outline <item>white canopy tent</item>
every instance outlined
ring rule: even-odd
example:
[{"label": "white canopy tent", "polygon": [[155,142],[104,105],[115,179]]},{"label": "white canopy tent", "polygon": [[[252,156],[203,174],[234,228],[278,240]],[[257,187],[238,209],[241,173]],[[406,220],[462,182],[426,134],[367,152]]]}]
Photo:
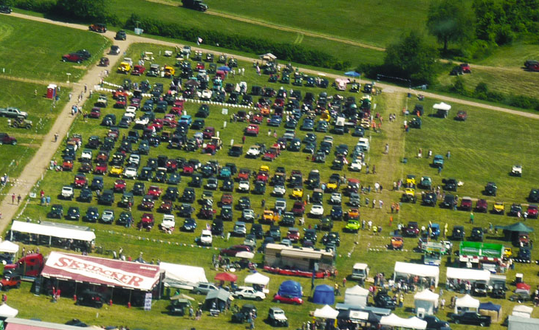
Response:
[{"label": "white canopy tent", "polygon": [[325,305],[323,308],[317,309],[316,309],[314,313],[314,317],[320,318],[331,319],[336,319],[339,313],[338,311],[334,309],[330,306],[329,305]]},{"label": "white canopy tent", "polygon": [[356,307],[363,307],[367,306],[367,304],[369,292],[368,290],[357,285],[353,287],[351,287],[346,289],[344,299],[344,304]]},{"label": "white canopy tent", "polygon": [[533,307],[531,307],[523,305],[518,305],[513,308],[512,315],[515,316],[525,318],[531,318],[531,315],[533,311]]},{"label": "white canopy tent", "polygon": [[54,223],[43,223],[39,224],[35,223],[18,221],[13,221],[11,231],[10,240],[13,241],[13,237],[16,232],[20,233],[33,234],[41,236],[62,238],[65,239],[71,239],[80,241],[91,242],[95,241],[96,236],[94,232],[87,227],[68,226]]},{"label": "white canopy tent", "polygon": [[474,298],[467,294],[465,296],[457,298],[456,300],[454,313],[459,313],[463,311],[473,310],[478,311],[480,305],[480,301]]},{"label": "white canopy tent", "polygon": [[405,319],[406,318],[401,318],[394,314],[390,314],[389,316],[383,316],[380,321],[380,325],[384,325],[394,327],[398,327],[412,329],[424,330],[427,326],[427,322],[416,317]]},{"label": "white canopy tent", "polygon": [[208,282],[205,273],[204,268],[184,265],[161,262],[159,265],[161,271],[165,271],[165,278],[164,282],[166,286],[178,288],[194,287],[199,283],[203,283]]},{"label": "white canopy tent", "polygon": [[265,286],[268,285],[270,278],[258,272],[255,273],[250,275],[248,275],[245,279],[245,283],[248,284],[256,284]]},{"label": "white canopy tent", "polygon": [[3,252],[9,253],[12,254],[16,254],[19,250],[19,245],[10,241],[5,240],[0,243],[0,253]]},{"label": "white canopy tent", "polygon": [[449,111],[451,109],[451,105],[447,104],[443,102],[435,104],[434,104],[433,108],[436,110],[440,110]]},{"label": "white canopy tent", "polygon": [[457,268],[447,267],[447,272],[446,276],[448,281],[451,279],[459,279],[462,281],[469,281],[473,282],[478,281],[486,281],[487,283],[490,281],[491,273],[487,270],[481,270],[462,268]]},{"label": "white canopy tent", "polygon": [[435,310],[438,306],[439,295],[427,289],[419,292],[414,295],[414,301],[415,309],[417,314],[428,315],[434,315]]},{"label": "white canopy tent", "polygon": [[434,283],[436,288],[438,286],[439,278],[439,267],[427,265],[410,263],[400,262],[396,262],[394,270],[394,281],[401,277],[407,278],[410,276],[418,276],[421,278],[434,279]]},{"label": "white canopy tent", "polygon": [[18,310],[7,305],[8,304],[3,303],[0,307],[0,318],[3,318],[16,317],[18,313]]},{"label": "white canopy tent", "polygon": [[245,279],[245,284],[250,284],[254,286],[259,286],[261,287],[263,292],[265,293],[269,293],[269,290],[267,289],[268,283],[269,285],[270,278],[258,272],[252,274],[247,276]]}]

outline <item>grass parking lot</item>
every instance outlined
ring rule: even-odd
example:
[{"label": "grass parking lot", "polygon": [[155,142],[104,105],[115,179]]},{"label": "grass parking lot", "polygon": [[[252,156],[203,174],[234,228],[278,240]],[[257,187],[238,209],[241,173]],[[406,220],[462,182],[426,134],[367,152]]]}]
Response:
[{"label": "grass parking lot", "polygon": [[[167,149],[164,143],[150,150],[150,156],[142,156],[141,165],[145,165],[148,158],[162,155],[173,158],[197,159],[203,164],[210,160],[218,160],[220,164],[231,163],[256,171],[263,164],[269,166],[271,175],[277,166],[285,166],[288,176],[293,169],[301,169],[305,179],[311,169],[318,169],[324,183],[334,171],[360,180],[363,186],[372,186],[379,181],[384,187],[382,193],[361,194],[361,218],[383,227],[382,233],[375,235],[366,229],[356,234],[342,232],[345,221],[335,221],[333,229],[341,234],[341,245],[337,251],[336,263],[339,274],[336,279],[317,280],[316,284],[333,284],[350,274],[354,262],[366,262],[371,265],[371,275],[382,272],[391,277],[395,261],[421,262],[421,254],[413,252],[417,239],[405,238],[405,251],[392,251],[385,248],[391,237],[389,230],[394,230],[399,222],[417,221],[426,226],[430,221],[448,225],[463,224],[469,234],[473,225],[488,228],[489,224],[507,224],[515,222],[515,217],[478,214],[474,225],[468,223],[470,213],[403,203],[399,214],[391,213],[389,206],[400,199],[401,192],[392,191],[393,182],[410,174],[431,176],[435,185],[441,184],[441,178],[453,177],[465,183],[458,191],[459,196],[481,197],[481,190],[487,181],[496,181],[499,188],[498,199],[508,203],[524,203],[530,188],[537,184],[536,156],[532,151],[538,142],[534,140],[533,129],[537,121],[500,113],[454,106],[448,119],[441,119],[429,116],[434,100],[424,100],[425,112],[422,129],[403,132],[401,110],[407,104],[410,109],[416,102],[400,94],[384,93],[374,98],[375,111],[385,118],[380,133],[366,131],[371,140],[371,150],[367,155],[367,164],[376,166],[377,174],[366,174],[365,168],[359,173],[332,170],[333,148],[324,165],[308,161],[306,153],[285,151],[272,164],[259,159],[235,158],[227,155],[228,147],[241,142],[244,123],[230,123],[230,115],[241,108],[210,104],[210,116],[205,119],[205,125],[215,127],[224,143],[223,149],[214,156],[191,152]],[[229,324],[230,314],[212,318],[205,315],[200,322],[166,315],[167,300],[155,301],[150,313],[136,307],[129,310],[124,306],[115,305],[98,310],[76,306],[68,297],[53,306],[45,296],[34,298],[26,285],[8,293],[10,305],[21,310],[19,316],[61,322],[75,317],[92,324],[113,325],[125,324],[132,328],[147,328],[196,327],[204,329],[214,327],[217,322],[227,322],[227,328],[239,329],[245,326]],[[111,251],[117,251],[122,247],[125,255],[136,258],[142,250],[146,261],[164,261],[204,267],[210,282],[217,272],[211,268],[211,258],[218,250],[197,248],[194,240],[211,220],[199,220],[195,233],[179,232],[183,219],[176,217],[176,230],[169,235],[156,228],[163,216],[153,209],[157,225],[148,232],[122,226],[54,219],[59,222],[88,226],[96,232],[98,246],[103,248],[103,257],[111,257]],[[80,163],[76,162],[73,172],[48,171],[40,188],[52,197],[52,204],[62,204],[65,210],[71,206],[79,206],[82,217],[90,206],[97,206],[100,212],[111,207],[118,214],[126,209],[98,205],[95,198],[89,203],[59,200],[58,195],[63,185],[71,183]],[[299,90],[317,95],[325,90],[330,95],[338,94],[334,88],[322,89],[270,83],[267,75],[258,76],[250,63],[238,63],[247,70],[244,76],[230,76],[224,81],[235,83],[247,81],[249,91],[252,85]],[[98,125],[102,120],[78,117],[69,134],[81,134],[85,143],[91,135],[104,136],[109,129]],[[308,302],[301,306],[283,305],[293,328],[301,327],[301,323],[311,319],[307,313],[321,307]],[[441,174],[429,166],[430,160],[414,158],[419,148],[443,155],[450,149],[451,156]],[[152,51],[158,64],[174,64],[175,60],[161,55],[168,49],[142,44],[128,49],[128,56],[137,61],[143,51]],[[275,142],[274,131],[279,138],[285,131],[282,124],[278,129],[262,123],[259,138],[246,137],[244,152],[255,142],[269,144]],[[263,210],[261,203],[265,198],[267,207],[273,207],[274,199],[268,195],[273,187],[269,186],[264,196],[234,192],[234,205],[241,196],[249,196],[254,210],[259,215]],[[45,222],[50,207],[40,206],[38,199],[30,201],[22,217]],[[507,272],[508,281],[512,281],[517,271],[523,273],[527,283],[534,287],[539,283],[535,277],[537,265],[516,265],[516,270]],[[310,279],[270,275],[270,297],[282,281],[292,279],[300,281],[306,298],[311,294]],[[265,329],[272,328],[263,322],[268,308],[274,305],[269,297],[264,301],[255,303],[260,313],[255,327]],[[229,239],[215,237],[213,248],[223,248],[243,242],[243,238],[233,237]],[[334,146],[345,143],[352,149],[358,138],[346,135],[334,135]],[[404,308],[397,309],[396,314],[410,316],[413,305],[413,294],[407,294]],[[126,78],[139,82],[147,79],[112,73],[108,80],[119,85]],[[123,111],[115,108],[109,92],[109,105],[102,110],[101,117],[112,112],[120,119]],[[512,164],[523,164],[524,174],[522,178],[508,177]],[[142,197],[136,195],[132,213],[136,224],[144,212],[137,209]],[[457,123],[451,117],[459,110],[467,110],[469,120]],[[365,198],[385,201],[384,209],[365,206]],[[186,114],[193,115],[201,104],[194,102],[185,102]],[[493,299],[508,314],[514,304],[506,300]],[[160,82],[167,88],[171,81],[164,78],[149,78],[151,85]],[[97,92],[83,108],[87,114],[99,96]],[[117,178],[106,174],[105,189],[110,189]],[[183,175],[179,187],[180,194],[191,179]],[[317,225],[319,220],[306,217],[305,228]],[[440,283],[445,283],[445,257],[440,275]],[[397,122],[387,122],[389,113],[397,113]],[[331,207],[325,194],[324,214],[328,214]],[[339,92],[343,96],[355,96],[357,102],[362,94]],[[214,202],[220,201],[222,192],[218,189],[214,194]],[[248,271],[243,270],[238,273],[241,285]],[[487,242],[499,242],[499,238],[490,233]],[[263,263],[263,254],[256,254],[254,262]],[[136,180],[127,180],[127,191],[131,190]],[[225,232],[232,230],[233,222],[225,222]],[[296,136],[302,139],[306,133],[296,128]],[[63,313],[50,313],[51,308],[62,308]],[[203,188],[196,188],[197,199],[201,198]],[[62,147],[54,157],[61,162]],[[386,142],[390,147],[388,155],[383,153]],[[534,219],[526,224],[538,229]],[[316,133],[319,142],[327,133]],[[239,219],[240,211],[234,210],[234,220]],[[447,302],[453,293],[445,291]],[[294,201],[287,197],[288,209]],[[121,129],[120,136],[127,135],[127,130]],[[393,226],[389,227],[390,216],[394,218]],[[228,114],[222,114],[222,108],[228,108]],[[154,183],[162,188],[167,188],[166,184]],[[238,306],[248,302],[235,300]],[[199,302],[204,296],[193,295]],[[403,157],[409,158],[406,164],[401,162]],[[122,195],[115,193],[116,203]],[[194,205],[197,211],[201,208],[195,201]],[[463,330],[465,326],[451,326]],[[89,181],[95,176],[88,173]],[[502,329],[497,324],[492,329]],[[280,228],[284,235],[286,228]],[[146,188],[152,183],[145,182]]]}]

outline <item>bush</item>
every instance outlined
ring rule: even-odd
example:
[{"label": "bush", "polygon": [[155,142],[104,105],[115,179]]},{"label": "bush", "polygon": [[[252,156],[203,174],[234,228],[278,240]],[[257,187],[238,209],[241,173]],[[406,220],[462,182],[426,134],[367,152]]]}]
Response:
[{"label": "bush", "polygon": [[344,70],[350,66],[349,62],[339,61],[332,56],[326,53],[314,50],[308,49],[300,45],[295,45],[287,43],[276,43],[269,40],[257,38],[244,38],[238,35],[234,35],[224,34],[217,31],[195,29],[177,24],[171,23],[166,23],[153,19],[132,14],[130,18],[126,21],[124,28],[132,30],[138,22],[138,27],[143,29],[145,33],[150,34],[192,41],[196,41],[198,37],[202,38],[206,44],[257,54],[271,52],[283,61],[291,61],[299,63],[339,70]]},{"label": "bush", "polygon": [[56,5],[56,1],[52,1],[44,0],[46,1],[27,0],[23,0],[21,1],[17,1],[14,6],[20,9],[38,12],[43,13],[52,13]]}]

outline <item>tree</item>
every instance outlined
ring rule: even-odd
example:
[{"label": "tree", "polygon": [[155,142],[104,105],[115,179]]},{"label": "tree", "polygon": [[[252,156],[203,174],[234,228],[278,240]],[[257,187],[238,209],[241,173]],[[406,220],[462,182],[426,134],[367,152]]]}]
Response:
[{"label": "tree", "polygon": [[473,29],[472,31],[473,18],[470,11],[465,3],[461,0],[442,0],[439,3],[433,2],[429,9],[427,24],[428,31],[437,38],[438,42],[443,43],[443,48],[446,52],[448,48],[448,43],[452,42],[454,43],[464,41],[470,39]]},{"label": "tree", "polygon": [[435,47],[431,46],[419,32],[415,31],[411,31],[402,35],[401,39],[397,42],[388,46],[386,52],[383,68],[385,72],[392,75],[396,75],[401,78],[408,79],[421,83],[430,83],[434,81],[436,75],[435,64],[438,53]]},{"label": "tree", "polygon": [[88,20],[105,20],[107,16],[107,8],[105,0],[58,0],[56,5],[58,10],[60,14],[66,17],[74,17],[79,19]]}]

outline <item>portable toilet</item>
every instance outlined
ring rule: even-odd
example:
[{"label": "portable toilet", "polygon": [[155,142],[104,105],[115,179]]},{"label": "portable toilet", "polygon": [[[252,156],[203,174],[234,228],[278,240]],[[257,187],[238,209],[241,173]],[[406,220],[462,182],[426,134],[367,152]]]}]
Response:
[{"label": "portable toilet", "polygon": [[57,92],[57,85],[53,84],[49,84],[47,88],[47,98],[50,99],[55,99]]}]

